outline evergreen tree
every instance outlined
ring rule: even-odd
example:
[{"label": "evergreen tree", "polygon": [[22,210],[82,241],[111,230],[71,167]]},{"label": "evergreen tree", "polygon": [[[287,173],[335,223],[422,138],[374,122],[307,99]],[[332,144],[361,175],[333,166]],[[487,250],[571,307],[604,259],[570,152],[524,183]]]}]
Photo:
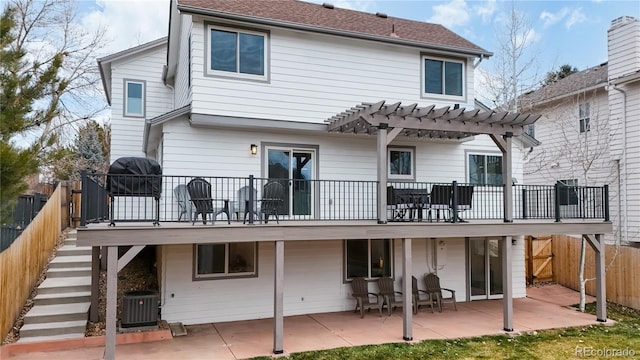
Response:
[{"label": "evergreen tree", "polygon": [[15,8],[6,5],[0,18],[0,222],[7,222],[15,200],[26,188],[25,178],[38,172],[38,168],[45,154],[45,149],[56,141],[54,133],[46,133],[30,144],[26,140],[32,131],[41,126],[49,123],[58,115],[59,95],[65,91],[68,83],[58,77],[63,61],[64,53],[58,52],[48,59],[29,59],[25,48],[16,35],[19,24],[15,21]]},{"label": "evergreen tree", "polygon": [[549,85],[574,73],[578,72],[577,68],[567,64],[563,64],[557,71],[551,71],[547,73],[543,82],[543,86]]}]

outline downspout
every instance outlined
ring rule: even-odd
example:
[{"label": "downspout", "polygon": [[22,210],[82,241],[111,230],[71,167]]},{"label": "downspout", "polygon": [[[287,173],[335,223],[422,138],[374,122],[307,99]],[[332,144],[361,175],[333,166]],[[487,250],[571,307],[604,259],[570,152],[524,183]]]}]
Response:
[{"label": "downspout", "polygon": [[618,223],[618,231],[616,237],[616,244],[621,246],[622,230],[622,194],[621,169],[620,160],[618,159],[616,160],[617,170],[617,187],[618,201],[617,205]]},{"label": "downspout", "polygon": [[[624,197],[620,197],[621,201],[624,201],[624,238],[625,243],[628,242],[628,208],[627,195],[628,193],[627,164],[626,139],[627,125],[626,117],[627,113],[627,94],[624,90],[620,89],[615,85],[613,85],[613,89],[623,94],[623,98],[622,127],[622,171],[620,175],[621,176],[624,190]],[[619,217],[622,215],[618,213]]]}]

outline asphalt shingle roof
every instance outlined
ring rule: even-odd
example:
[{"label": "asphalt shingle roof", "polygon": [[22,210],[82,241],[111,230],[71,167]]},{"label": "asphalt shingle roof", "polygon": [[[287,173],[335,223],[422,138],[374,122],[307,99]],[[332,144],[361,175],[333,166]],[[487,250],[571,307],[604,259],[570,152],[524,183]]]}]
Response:
[{"label": "asphalt shingle roof", "polygon": [[465,39],[441,25],[415,21],[393,17],[386,17],[363,12],[339,8],[330,9],[321,5],[295,0],[177,0],[178,7],[181,11],[194,12],[233,14],[262,19],[272,20],[293,25],[300,25],[343,32],[347,34],[383,37],[389,40],[403,40],[416,42],[428,47],[445,47],[464,50],[468,52],[490,56],[491,53]]}]

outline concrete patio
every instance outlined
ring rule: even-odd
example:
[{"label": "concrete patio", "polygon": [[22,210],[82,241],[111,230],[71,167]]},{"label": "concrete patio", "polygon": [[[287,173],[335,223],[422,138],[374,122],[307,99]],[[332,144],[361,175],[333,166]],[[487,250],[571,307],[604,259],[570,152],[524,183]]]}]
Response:
[{"label": "concrete patio", "polygon": [[[165,341],[123,345],[117,345],[116,357],[122,359],[243,359],[259,356],[270,356],[273,346],[273,319],[255,320],[187,326],[188,335]],[[363,319],[351,312],[326,313],[284,317],[284,349],[286,354],[295,352],[371,344],[402,342],[402,310],[396,310],[389,318],[386,313],[381,317],[375,312],[367,313]],[[442,313],[422,309],[414,316],[413,327],[414,342],[430,339],[446,339],[498,334],[503,334],[502,300],[486,300],[458,303],[458,312],[447,306]],[[581,313],[567,306],[579,302],[578,292],[556,285],[528,288],[528,298],[514,299],[514,333],[555,328],[598,324],[595,315]],[[14,355],[10,359],[101,359],[105,347],[96,347],[54,352],[34,352]],[[586,301],[595,301],[591,296]]]}]

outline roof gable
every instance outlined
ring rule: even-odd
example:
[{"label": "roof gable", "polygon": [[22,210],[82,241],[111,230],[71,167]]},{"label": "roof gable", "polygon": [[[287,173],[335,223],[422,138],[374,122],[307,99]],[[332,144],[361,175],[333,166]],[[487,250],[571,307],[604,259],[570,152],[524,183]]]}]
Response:
[{"label": "roof gable", "polygon": [[177,6],[180,11],[198,14],[230,18],[258,23],[263,22],[278,26],[296,28],[312,31],[332,33],[338,35],[368,38],[372,40],[418,46],[442,50],[457,51],[476,56],[491,56],[491,53],[465,39],[441,25],[390,17],[383,14],[373,14],[357,11],[323,6],[296,0],[177,0]]}]

